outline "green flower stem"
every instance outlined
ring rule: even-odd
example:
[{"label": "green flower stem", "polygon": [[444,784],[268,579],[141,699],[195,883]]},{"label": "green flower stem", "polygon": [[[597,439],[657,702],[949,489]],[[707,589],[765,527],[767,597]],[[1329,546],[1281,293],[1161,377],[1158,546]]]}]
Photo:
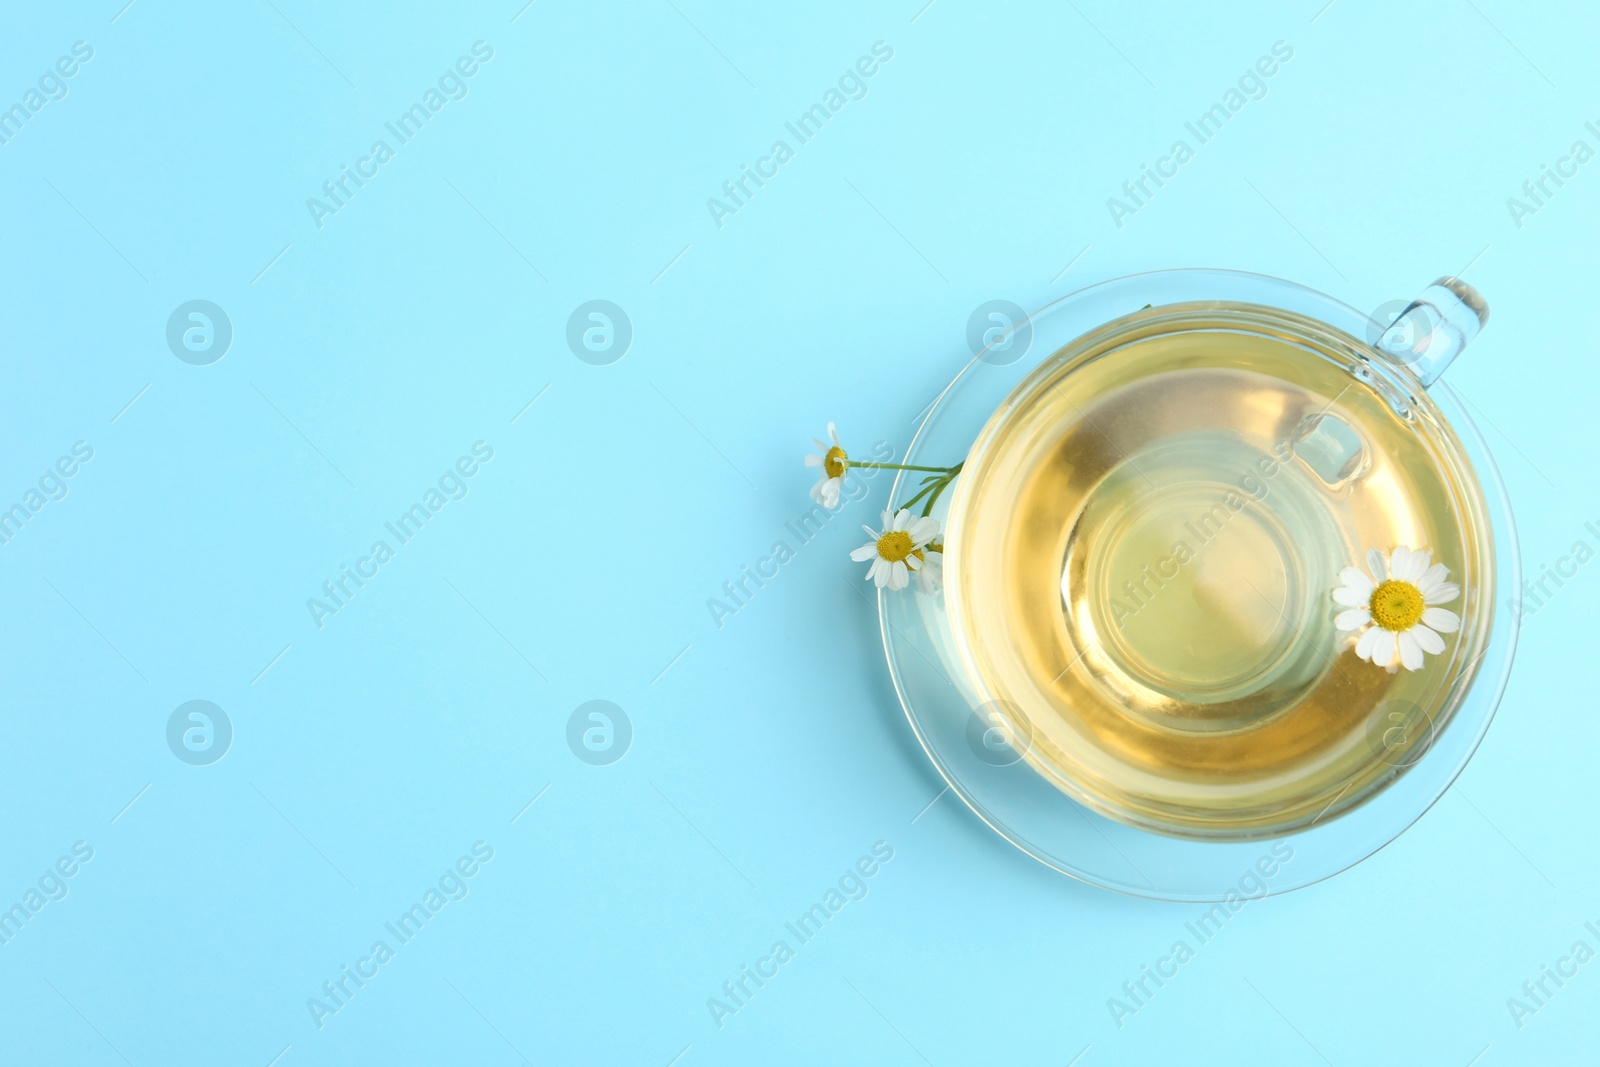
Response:
[{"label": "green flower stem", "polygon": [[961,471],[965,461],[950,467],[940,467],[847,460],[847,466],[871,469],[930,472],[930,477],[924,478],[921,490],[901,505],[902,509],[910,508],[926,496],[927,500],[921,515],[928,516],[939,497],[950,483]]},{"label": "green flower stem", "polygon": [[910,508],[926,496],[928,497],[922,513],[924,517],[928,516],[937,500],[944,490],[959,473],[965,461],[952,467],[943,469],[940,474],[924,479],[924,485],[916,494],[902,504],[901,508]]},{"label": "green flower stem", "polygon": [[875,469],[903,470],[931,472],[948,475],[959,469],[959,465],[954,468],[893,464],[852,460],[846,460],[848,466]]},{"label": "green flower stem", "polygon": [[959,473],[963,464],[958,463],[955,467],[951,468],[949,474],[943,479],[934,483],[931,487],[933,491],[923,507],[922,514],[925,517],[929,515],[943,491]]},{"label": "green flower stem", "polygon": [[941,478],[926,485],[913,496],[902,504],[902,508],[909,508],[913,506],[925,496],[945,481]]}]

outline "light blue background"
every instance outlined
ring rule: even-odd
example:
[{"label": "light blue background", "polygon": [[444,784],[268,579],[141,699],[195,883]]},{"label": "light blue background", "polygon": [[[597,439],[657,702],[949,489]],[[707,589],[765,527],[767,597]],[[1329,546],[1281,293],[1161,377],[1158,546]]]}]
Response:
[{"label": "light blue background", "polygon": [[[1596,536],[1593,308],[1600,163],[1590,163],[1519,227],[1506,203],[1600,119],[1592,7],[1489,0],[1177,3],[716,5],[703,0],[314,4],[301,0],[98,0],[8,7],[0,43],[0,103],[10,104],[81,39],[95,55],[1,150],[4,390],[0,390],[0,508],[12,504],[80,439],[95,456],[0,552],[5,628],[0,904],[15,902],[78,840],[95,855],[0,951],[0,1060],[8,1064],[741,1063],[1573,1063],[1593,1060],[1600,962],[1588,964],[1518,1029],[1506,1002],[1597,924],[1595,627],[1600,565],[1587,565],[1526,623],[1516,672],[1489,737],[1454,791],[1393,846],[1331,882],[1250,906],[1119,1029],[1106,1002],[1167,950],[1201,909],[1130,900],[1072,882],[1017,853],[945,795],[896,706],[850,547],[884,500],[883,478],[719,629],[706,605],[808,508],[802,453],[831,417],[855,447],[907,445],[917,413],[964,361],[967,315],[994,297],[1031,307],[1093,281],[1165,266],[1221,266],[1291,277],[1367,310],[1463,269],[1495,308],[1490,329],[1448,378],[1475,406],[1510,487],[1530,576]],[[495,458],[321,630],[305,604],[481,439]],[[705,205],[878,40],[895,53],[853,100],[721,229]],[[878,840],[895,853],[845,909],[720,1029],[706,1005]],[[321,229],[305,204],[480,39],[494,58]],[[306,1005],[479,840],[495,858],[320,1029]],[[1279,40],[1294,58],[1120,229],[1105,206]],[[626,308],[636,336],[620,363],[587,365],[563,339],[572,309],[597,297]],[[167,716],[191,698],[217,702],[236,731],[225,759],[194,768],[167,749]],[[226,308],[235,338],[221,362],[193,367],[167,349],[167,317],[191,298]],[[635,735],[620,763],[581,763],[565,743],[568,715],[593,698],[625,708]]]}]

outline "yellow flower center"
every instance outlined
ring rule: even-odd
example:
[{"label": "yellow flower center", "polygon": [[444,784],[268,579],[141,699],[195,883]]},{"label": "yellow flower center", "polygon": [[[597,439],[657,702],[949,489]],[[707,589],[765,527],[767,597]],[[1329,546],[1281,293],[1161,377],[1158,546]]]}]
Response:
[{"label": "yellow flower center", "polygon": [[843,475],[848,466],[847,452],[838,446],[832,446],[824,456],[824,470],[831,479]]},{"label": "yellow flower center", "polygon": [[1424,599],[1418,587],[1409,582],[1390,579],[1383,582],[1374,590],[1369,603],[1369,610],[1376,624],[1384,629],[1395,632],[1402,632],[1409,629],[1421,620],[1425,607]]},{"label": "yellow flower center", "polygon": [[904,531],[891,531],[883,534],[877,542],[877,550],[880,557],[890,562],[902,562],[914,552],[914,544],[910,534]]}]

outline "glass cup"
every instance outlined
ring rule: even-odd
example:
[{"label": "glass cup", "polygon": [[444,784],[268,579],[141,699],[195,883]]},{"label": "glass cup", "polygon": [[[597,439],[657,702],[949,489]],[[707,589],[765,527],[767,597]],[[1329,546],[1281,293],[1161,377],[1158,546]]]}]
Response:
[{"label": "glass cup", "polygon": [[[1028,764],[1072,798],[1112,818],[1158,833],[1205,838],[1275,836],[1355,807],[1406,771],[1381,741],[1445,729],[1474,679],[1493,624],[1495,568],[1485,499],[1464,447],[1425,389],[1487,320],[1484,302],[1459,279],[1441,279],[1371,345],[1320,319],[1258,302],[1188,301],[1137,310],[1087,332],[1042,361],[994,412],[969,453],[947,513],[946,598],[958,657],[981,705],[1003,720]],[[1355,655],[1356,638],[1334,628],[1341,573],[1399,545],[1430,552],[1461,588],[1459,632],[1415,670],[1378,666]]]}]

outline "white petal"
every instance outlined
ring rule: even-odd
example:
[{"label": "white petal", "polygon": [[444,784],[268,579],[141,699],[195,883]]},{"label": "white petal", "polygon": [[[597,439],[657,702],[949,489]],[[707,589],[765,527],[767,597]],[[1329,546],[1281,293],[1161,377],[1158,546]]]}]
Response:
[{"label": "white petal", "polygon": [[1397,643],[1401,664],[1409,671],[1417,670],[1422,666],[1424,658],[1422,650],[1410,631],[1400,633],[1397,637]]},{"label": "white petal", "polygon": [[1460,628],[1460,619],[1457,614],[1447,609],[1435,607],[1429,607],[1424,610],[1421,621],[1430,628],[1441,633],[1456,633]]},{"label": "white petal", "polygon": [[1337,603],[1350,608],[1365,607],[1370,603],[1372,588],[1365,591],[1356,590],[1348,587],[1341,587],[1333,591],[1332,597]]},{"label": "white petal", "polygon": [[914,555],[906,557],[904,561],[905,564],[910,570],[915,571],[919,569],[923,566],[923,561]]},{"label": "white petal", "polygon": [[821,491],[821,503],[830,510],[838,507],[840,500],[840,487],[838,478],[832,478],[822,483],[820,487]]},{"label": "white petal", "polygon": [[905,589],[909,582],[909,572],[903,562],[887,564],[889,570],[888,587],[892,592]]},{"label": "white petal", "polygon": [[1366,598],[1370,598],[1370,594],[1375,590],[1376,584],[1371,578],[1356,567],[1351,566],[1342,569],[1339,576],[1344,587],[1361,592]]},{"label": "white petal", "polygon": [[823,491],[826,481],[819,481],[811,486],[809,493],[812,499],[820,504],[824,504]]},{"label": "white petal", "polygon": [[1416,584],[1431,565],[1432,557],[1431,551],[1423,550],[1412,550],[1406,573],[1396,576]]},{"label": "white petal", "polygon": [[1425,625],[1418,624],[1413,626],[1408,632],[1415,640],[1423,652],[1434,655],[1438,655],[1444,651],[1445,645],[1443,639],[1433,630]]},{"label": "white petal", "polygon": [[1372,622],[1370,612],[1364,608],[1353,608],[1337,614],[1334,621],[1337,629],[1343,631],[1348,631],[1357,629]]},{"label": "white petal", "polygon": [[1432,605],[1446,603],[1453,600],[1460,595],[1460,588],[1456,584],[1448,582],[1442,582],[1424,595],[1425,604]]},{"label": "white petal", "polygon": [[832,443],[836,447],[840,446],[840,439],[833,421],[827,422],[827,432]]},{"label": "white petal", "polygon": [[1391,631],[1375,627],[1373,631],[1379,636],[1373,641],[1371,661],[1378,666],[1388,666],[1395,657],[1396,649],[1395,634]]},{"label": "white petal", "polygon": [[814,453],[807,453],[804,457],[804,463],[806,467],[821,467],[824,461],[824,456]]},{"label": "white petal", "polygon": [[893,530],[901,532],[905,532],[911,524],[911,515],[909,509],[902,508],[894,517],[893,524]]},{"label": "white petal", "polygon": [[890,532],[893,528],[893,514],[887,507],[882,513],[881,519],[882,527],[884,533]]},{"label": "white petal", "polygon": [[1376,583],[1380,583],[1387,579],[1387,562],[1383,553],[1375,548],[1370,550],[1367,555],[1368,566]]},{"label": "white petal", "polygon": [[1402,576],[1409,568],[1411,553],[1409,546],[1403,545],[1396,545],[1388,558],[1388,577],[1392,579],[1408,580]]},{"label": "white petal", "polygon": [[875,582],[877,587],[881,589],[890,582],[890,573],[888,563],[880,558],[874,560],[869,575]]},{"label": "white petal", "polygon": [[1358,640],[1355,649],[1357,656],[1365,660],[1370,660],[1373,648],[1382,630],[1375,627],[1365,631]]},{"label": "white petal", "polygon": [[875,558],[877,551],[876,542],[874,541],[854,550],[850,554],[850,558],[857,562],[863,562]]},{"label": "white petal", "polygon": [[908,531],[916,544],[920,547],[938,535],[939,531],[939,525],[938,520],[928,517],[918,517],[911,525]]},{"label": "white petal", "polygon": [[1419,589],[1425,594],[1433,588],[1447,579],[1449,574],[1449,569],[1443,563],[1434,563],[1416,582]]}]

